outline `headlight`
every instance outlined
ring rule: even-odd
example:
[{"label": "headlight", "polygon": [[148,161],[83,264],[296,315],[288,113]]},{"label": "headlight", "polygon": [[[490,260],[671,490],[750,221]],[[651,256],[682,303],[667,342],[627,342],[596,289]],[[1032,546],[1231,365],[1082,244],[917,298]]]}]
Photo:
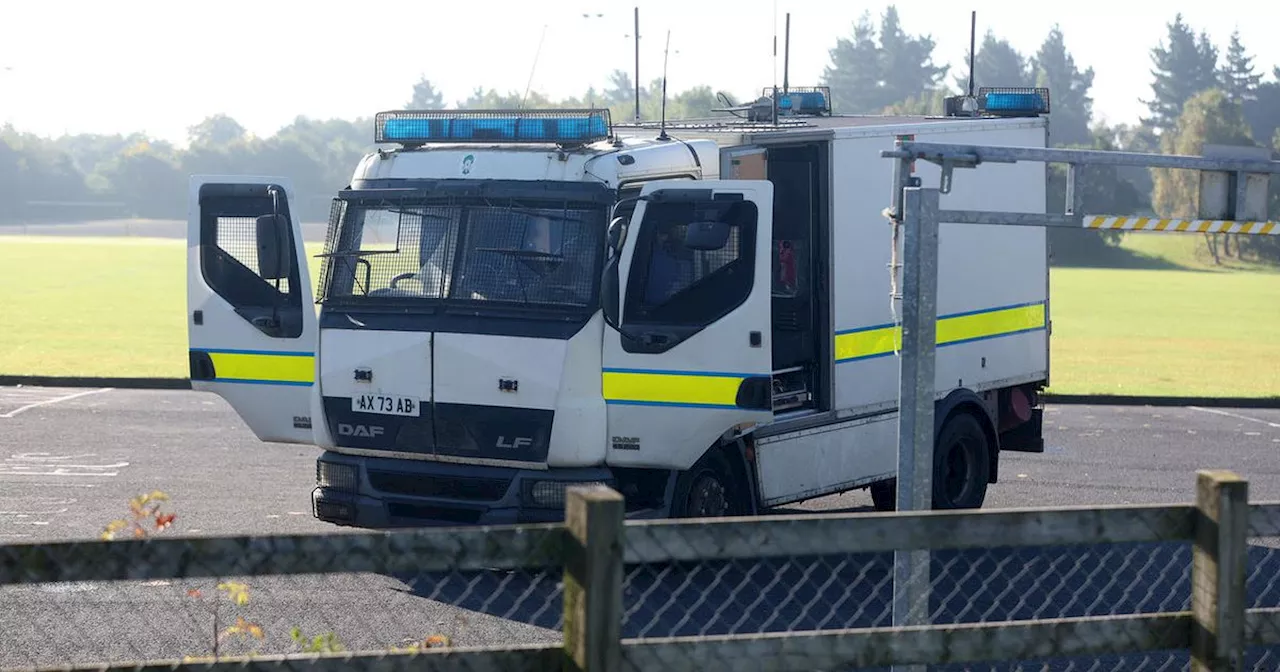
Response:
[{"label": "headlight", "polygon": [[601,485],[609,485],[602,481],[534,481],[524,481],[524,500],[533,506],[541,508],[563,508],[565,504],[565,495],[567,487]]},{"label": "headlight", "polygon": [[329,488],[340,491],[354,493],[358,490],[357,470],[356,466],[317,460],[317,483],[320,487]]}]

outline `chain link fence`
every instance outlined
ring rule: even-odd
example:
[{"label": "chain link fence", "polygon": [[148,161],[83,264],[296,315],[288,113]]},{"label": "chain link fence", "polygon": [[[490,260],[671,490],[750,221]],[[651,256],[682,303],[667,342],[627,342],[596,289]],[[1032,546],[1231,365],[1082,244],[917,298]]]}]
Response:
[{"label": "chain link fence", "polygon": [[201,661],[224,657],[376,651],[388,653],[463,647],[512,648],[522,646],[558,647],[563,639],[562,536],[558,527],[502,533],[471,532],[387,537],[343,534],[324,536],[215,539],[185,538],[0,546],[0,589],[0,670],[190,659]]},{"label": "chain link fence", "polygon": [[[936,661],[928,670],[1031,671],[1188,670],[1195,508],[1180,506],[1040,511],[990,511],[943,515],[774,516],[712,523],[657,521],[627,523],[623,535],[620,618],[623,658],[618,669],[854,670],[843,661],[886,661],[904,652]],[[566,623],[565,581],[583,562],[567,525],[255,538],[172,538],[0,546],[0,670],[254,655],[264,657],[303,653],[364,652],[363,663],[406,651],[482,650],[484,657],[453,657],[452,669],[559,669],[573,623]],[[1280,503],[1250,507],[1246,607],[1280,611],[1280,547]],[[893,629],[893,550],[930,546],[929,626],[909,632]],[[1280,620],[1256,610],[1248,614],[1244,670],[1280,670]]]}]

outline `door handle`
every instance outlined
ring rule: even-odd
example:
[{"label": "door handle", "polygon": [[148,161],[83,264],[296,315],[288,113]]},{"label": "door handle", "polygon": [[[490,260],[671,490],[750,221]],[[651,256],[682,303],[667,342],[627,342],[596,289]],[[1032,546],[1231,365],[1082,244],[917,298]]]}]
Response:
[{"label": "door handle", "polygon": [[661,332],[643,332],[640,336],[640,340],[646,345],[662,345],[667,343],[670,339],[669,335]]}]

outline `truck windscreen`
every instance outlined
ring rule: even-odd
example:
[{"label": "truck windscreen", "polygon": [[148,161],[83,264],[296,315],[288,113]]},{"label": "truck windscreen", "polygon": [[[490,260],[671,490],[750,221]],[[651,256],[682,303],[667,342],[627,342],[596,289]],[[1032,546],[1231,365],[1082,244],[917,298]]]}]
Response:
[{"label": "truck windscreen", "polygon": [[583,308],[594,305],[607,213],[601,204],[460,202],[416,204],[384,202],[373,205],[347,203],[335,214],[323,254],[324,262],[320,282],[322,303],[365,304],[388,302],[402,303],[416,300],[486,302]]}]

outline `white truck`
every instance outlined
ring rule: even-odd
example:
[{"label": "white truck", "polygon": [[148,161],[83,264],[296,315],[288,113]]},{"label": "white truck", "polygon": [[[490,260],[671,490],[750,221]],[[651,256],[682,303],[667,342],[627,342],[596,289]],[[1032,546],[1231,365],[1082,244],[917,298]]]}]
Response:
[{"label": "white truck", "polygon": [[[869,487],[877,509],[894,508],[898,363],[892,282],[893,230],[883,211],[890,204],[894,162],[879,156],[900,137],[989,145],[1046,146],[1048,94],[1001,100],[999,92],[979,92],[979,111],[928,117],[832,116],[825,89],[789,91],[745,118],[615,127],[604,110],[383,112],[376,116],[376,150],[359,161],[349,186],[334,197],[316,282],[285,177],[192,177],[187,278],[192,388],[221,395],[261,441],[320,446],[312,513],[330,523],[371,528],[560,521],[566,485],[606,482],[624,494],[629,517],[737,516],[834,493]],[[1000,451],[1042,452],[1040,390],[1048,384],[1048,258],[1045,232],[1036,228],[944,224],[940,237],[934,507],[978,508],[997,477]],[[957,172],[943,208],[1044,212],[1045,169],[1022,163]],[[916,175],[936,182],[939,170],[922,163]]]}]

